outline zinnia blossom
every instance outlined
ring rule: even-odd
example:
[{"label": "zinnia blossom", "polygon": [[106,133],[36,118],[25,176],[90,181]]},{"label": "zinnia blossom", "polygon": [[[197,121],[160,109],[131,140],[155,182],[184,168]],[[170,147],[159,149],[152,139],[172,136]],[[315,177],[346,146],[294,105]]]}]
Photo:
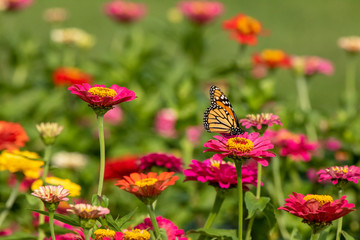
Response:
[{"label": "zinnia blossom", "polygon": [[[184,170],[184,174],[186,177],[184,181],[195,181],[206,182],[210,185],[215,187],[224,189],[233,188],[237,187],[237,177],[236,168],[234,164],[230,162],[226,162],[222,160],[208,159],[204,161],[192,160],[192,162],[189,166],[189,169]],[[251,165],[242,165],[242,182],[244,190],[249,190],[248,185],[257,185],[257,169]]]},{"label": "zinnia blossom", "polygon": [[107,239],[112,240],[115,238],[116,232],[112,230],[108,229],[98,229],[94,231],[95,239],[96,240],[103,240]]},{"label": "zinnia blossom", "polygon": [[72,94],[74,94],[89,104],[94,110],[99,109],[104,109],[107,111],[111,109],[115,105],[124,102],[130,101],[135,99],[136,97],[134,92],[124,87],[121,87],[114,84],[109,88],[105,87],[107,86],[95,84],[93,87],[89,84],[85,83],[83,84],[76,84],[68,88]]},{"label": "zinnia blossom", "polygon": [[257,36],[261,33],[262,29],[262,27],[261,23],[257,20],[244,14],[238,14],[238,15],[231,19],[224,22],[223,24],[223,28],[229,30],[231,34],[231,37],[238,41],[240,44],[249,45],[256,45],[257,43]]},{"label": "zinnia blossom", "polygon": [[183,1],[179,3],[179,10],[192,22],[200,25],[204,25],[209,23],[212,21],[221,14],[222,14],[223,10],[223,4],[219,2],[213,1]]},{"label": "zinnia blossom", "polygon": [[[74,197],[80,196],[81,186],[77,184],[72,182],[68,179],[63,179],[55,177],[47,177],[45,180],[47,184],[54,185],[60,185],[69,190],[70,194],[69,196]],[[41,179],[37,179],[32,185],[31,188],[33,191],[41,186],[43,186],[43,183]]]},{"label": "zinnia blossom", "polygon": [[139,170],[138,163],[137,165],[138,158],[137,156],[127,155],[129,156],[124,156],[106,159],[105,166],[104,180],[117,179],[119,179],[130,174],[134,172],[138,172]]},{"label": "zinnia blossom", "polygon": [[264,133],[264,137],[269,138],[274,145],[280,149],[279,153],[282,156],[287,156],[294,161],[304,161],[306,162],[311,160],[312,155],[316,150],[319,145],[315,142],[310,142],[305,135],[301,134],[297,134],[293,133],[286,129],[281,129],[277,131],[268,130]]},{"label": "zinnia blossom", "polygon": [[141,230],[140,229],[136,229],[130,230],[127,229],[123,230],[123,239],[120,240],[149,240],[151,237],[150,233],[146,230],[145,229]]},{"label": "zinnia blossom", "polygon": [[15,150],[11,152],[5,150],[1,152],[0,159],[0,171],[8,170],[13,173],[22,172],[26,177],[36,179],[40,177],[41,168],[44,164],[44,162],[40,161],[40,157],[37,153],[33,152],[25,151],[21,151]]},{"label": "zinnia blossom", "polygon": [[69,190],[62,188],[64,187],[60,185],[56,186],[48,185],[46,186],[40,186],[39,189],[35,189],[33,193],[31,194],[36,197],[37,197],[43,201],[49,203],[58,203],[61,201],[68,201],[69,199],[65,197],[69,195]]},{"label": "zinnia blossom", "polygon": [[325,195],[315,195],[309,194],[305,196],[299,193],[293,192],[293,195],[289,195],[289,199],[285,199],[285,205],[277,209],[285,210],[298,217],[303,218],[303,222],[309,224],[313,229],[315,233],[318,230],[331,224],[331,222],[335,220],[344,216],[354,210],[355,205],[350,203],[346,200],[346,196],[343,196],[339,199],[333,200],[331,196]]},{"label": "zinnia blossom", "polygon": [[317,175],[319,175],[319,182],[327,181],[331,181],[333,184],[337,184],[342,182],[346,183],[350,181],[351,181],[357,184],[360,179],[360,168],[356,166],[350,166],[350,167],[346,165],[347,166],[334,166],[324,169],[321,170],[317,172]]},{"label": "zinnia blossom", "polygon": [[150,172],[146,174],[142,173],[133,173],[129,176],[125,176],[124,179],[118,181],[115,185],[121,189],[133,194],[146,204],[151,204],[161,193],[163,191],[168,187],[175,184],[175,181],[178,180],[178,176],[173,176],[174,172],[163,172],[158,175],[154,172]]},{"label": "zinnia blossom", "polygon": [[169,154],[159,153],[150,153],[140,158],[139,162],[140,160],[139,166],[140,170],[151,171],[152,166],[153,167],[163,167],[169,171],[176,172],[181,172],[183,171],[182,164],[182,159],[181,159]]},{"label": "zinnia blossom", "polygon": [[57,136],[62,132],[63,128],[64,127],[55,122],[54,123],[48,122],[44,123],[41,123],[36,125],[36,127],[45,145],[50,145],[54,144],[55,141]]},{"label": "zinnia blossom", "polygon": [[242,119],[238,122],[247,129],[251,127],[256,128],[254,129],[260,130],[265,127],[265,128],[274,126],[272,125],[274,124],[281,125],[282,127],[282,123],[280,120],[279,116],[275,115],[274,115],[271,113],[263,113],[259,114],[250,114],[246,116],[246,119]]},{"label": "zinnia blossom", "polygon": [[142,18],[146,13],[146,7],[144,4],[119,0],[114,0],[116,1],[109,2],[104,5],[104,10],[107,15],[112,19],[117,22],[124,23],[131,23],[136,21]]},{"label": "zinnia blossom", "polygon": [[[167,239],[170,240],[185,240],[189,239],[185,236],[184,230],[178,228],[174,223],[167,219],[162,217],[163,216],[157,216],[156,220],[160,229],[165,229],[167,235]],[[150,218],[145,218],[143,223],[140,224],[135,227],[135,229],[148,230],[154,230]]]},{"label": "zinnia blossom", "polygon": [[53,7],[55,8],[50,8],[45,10],[43,14],[43,19],[47,22],[56,24],[57,23],[61,23],[67,20],[68,16],[68,13],[66,9],[65,8],[57,7]]},{"label": "zinnia blossom", "polygon": [[200,142],[201,137],[203,132],[204,132],[204,128],[201,124],[201,126],[191,126],[187,127],[185,131],[186,133],[186,137],[189,142],[194,145],[198,145]]},{"label": "zinnia blossom", "polygon": [[262,165],[267,167],[268,163],[267,158],[276,156],[275,154],[266,150],[272,149],[274,144],[271,144],[269,139],[259,136],[259,133],[255,132],[251,133],[244,132],[246,133],[235,136],[213,136],[217,140],[211,139],[203,145],[208,148],[203,152],[218,152],[213,157],[222,159],[225,157],[229,157],[235,159],[247,159],[252,158]]},{"label": "zinnia blossom", "polygon": [[347,37],[343,37],[338,40],[338,46],[343,49],[350,53],[356,53],[360,52],[360,37],[358,36],[351,36]]},{"label": "zinnia blossom", "polygon": [[55,153],[52,158],[51,162],[53,166],[61,168],[80,169],[86,166],[88,161],[88,157],[86,155],[76,152],[69,152],[61,151],[56,153]]},{"label": "zinnia blossom", "polygon": [[17,150],[21,147],[25,147],[25,143],[29,141],[29,139],[24,129],[21,125],[17,123],[4,121],[0,121],[0,150]]},{"label": "zinnia blossom", "polygon": [[252,59],[254,65],[263,65],[269,68],[269,69],[282,68],[286,68],[290,67],[291,63],[290,57],[283,51],[282,50],[274,49],[266,49],[261,52],[262,53],[257,53],[253,55]]},{"label": "zinnia blossom", "polygon": [[79,204],[70,204],[70,209],[67,210],[67,211],[76,215],[80,218],[85,219],[96,219],[110,213],[110,211],[108,208],[104,208],[100,206],[94,206],[90,204],[87,204],[81,203]]},{"label": "zinnia blossom", "polygon": [[156,114],[155,121],[155,131],[161,136],[170,138],[174,138],[178,135],[177,134],[175,127],[177,120],[177,113],[172,109],[162,109]]},{"label": "zinnia blossom", "polygon": [[33,0],[1,0],[0,3],[0,10],[12,12],[12,11],[16,11],[29,7],[33,2]]},{"label": "zinnia blossom", "polygon": [[306,56],[302,57],[298,56],[292,56],[291,59],[291,67],[297,72],[302,73],[307,76],[312,76],[317,74],[332,75],[334,71],[333,64],[328,60],[315,56]]},{"label": "zinnia blossom", "polygon": [[51,31],[51,35],[50,37],[53,42],[61,44],[73,45],[77,47],[86,49],[91,48],[95,44],[95,40],[93,36],[81,29],[75,28],[65,28],[61,29],[54,29]]},{"label": "zinnia blossom", "polygon": [[93,80],[91,75],[88,74],[77,68],[73,67],[62,67],[55,70],[52,77],[53,81],[56,86],[70,86],[75,84],[79,84],[86,83],[91,84]]}]

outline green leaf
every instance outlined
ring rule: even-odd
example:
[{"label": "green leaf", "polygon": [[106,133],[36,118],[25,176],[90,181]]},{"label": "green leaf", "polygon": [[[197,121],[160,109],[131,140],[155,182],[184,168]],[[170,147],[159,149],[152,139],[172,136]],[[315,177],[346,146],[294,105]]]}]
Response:
[{"label": "green leaf", "polygon": [[126,215],[121,218],[116,220],[117,224],[119,226],[120,230],[126,222],[130,220],[137,210],[137,208],[135,208],[135,209]]},{"label": "green leaf", "polygon": [[229,240],[227,239],[237,240],[237,230],[233,229],[212,229],[198,228],[200,229],[192,230],[191,230],[186,233],[197,233],[211,237],[215,237],[216,239],[223,240]]},{"label": "green leaf", "polygon": [[253,216],[256,212],[258,209],[261,213],[263,211],[269,202],[270,200],[270,198],[266,197],[260,197],[258,200],[252,192],[248,191],[245,194],[245,203],[248,210],[248,214],[247,219],[249,219],[253,217]]},{"label": "green leaf", "polygon": [[267,221],[269,229],[272,229],[276,223],[275,213],[274,212],[275,210],[272,204],[270,203],[268,204],[267,204],[263,212],[264,215]]},{"label": "green leaf", "polygon": [[342,231],[342,234],[346,240],[355,240],[355,238],[351,236],[351,235],[344,231]]},{"label": "green leaf", "polygon": [[15,233],[10,236],[8,236],[0,237],[1,240],[36,240],[37,238],[37,237],[26,233],[20,232],[16,232],[18,233]]},{"label": "green leaf", "polygon": [[[79,221],[77,217],[72,217],[55,213],[54,217],[55,219],[67,224],[74,226],[80,226],[80,225]],[[34,209],[29,209],[32,211],[37,212],[44,215],[49,216],[49,214],[48,212]]]},{"label": "green leaf", "polygon": [[167,234],[165,229],[161,228],[158,230],[160,230],[160,234],[159,239],[164,240],[168,240]]},{"label": "green leaf", "polygon": [[111,214],[107,214],[106,216],[105,214],[105,219],[111,229],[117,231],[121,231],[121,227],[118,224],[113,218]]},{"label": "green leaf", "polygon": [[105,195],[99,196],[97,194],[93,194],[92,197],[92,205],[97,206],[99,206],[107,208],[109,204],[109,199]]},{"label": "green leaf", "polygon": [[297,228],[295,227],[292,232],[290,238],[290,240],[302,240],[302,238]]},{"label": "green leaf", "polygon": [[[70,233],[74,233],[74,232],[68,229],[58,226],[59,225],[54,225],[54,230],[56,234],[63,234]],[[41,228],[43,231],[44,229],[44,232],[48,233],[49,236],[50,234],[50,228],[48,223],[43,223],[45,224],[42,224],[38,227]]]}]

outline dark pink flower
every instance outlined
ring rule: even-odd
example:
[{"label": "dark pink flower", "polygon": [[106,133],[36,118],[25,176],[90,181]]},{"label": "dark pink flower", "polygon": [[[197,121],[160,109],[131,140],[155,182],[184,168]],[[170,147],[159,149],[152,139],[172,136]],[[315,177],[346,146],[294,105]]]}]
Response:
[{"label": "dark pink flower", "polygon": [[74,94],[89,104],[92,108],[97,109],[111,109],[115,105],[124,102],[130,101],[135,99],[136,97],[134,92],[124,87],[121,87],[114,84],[109,88],[105,87],[107,86],[95,84],[93,87],[89,84],[85,83],[83,84],[76,84],[68,88],[72,94]]},{"label": "dark pink flower", "polygon": [[177,137],[177,133],[175,127],[177,120],[177,115],[174,109],[161,109],[157,114],[155,120],[155,131],[160,135],[164,137],[173,138]]},{"label": "dark pink flower", "polygon": [[336,184],[340,181],[347,181],[345,182],[351,181],[357,184],[360,179],[360,168],[354,165],[349,167],[347,165],[345,166],[334,166],[324,169],[321,170],[317,172],[317,175],[319,175],[319,182],[328,181],[332,181],[333,184]]},{"label": "dark pink flower", "polygon": [[280,149],[280,156],[287,156],[294,161],[310,161],[313,153],[317,150],[318,144],[314,142],[310,142],[305,135],[301,134],[296,134],[291,132],[286,129],[281,129],[277,131],[268,130],[264,133],[264,137],[269,138],[274,145]]},{"label": "dark pink flower", "polygon": [[213,1],[181,1],[178,6],[181,12],[191,21],[197,24],[202,25],[208,24],[221,14],[222,14],[223,10],[223,4],[219,2]]},{"label": "dark pink flower", "polygon": [[[167,237],[168,240],[185,240],[189,239],[185,236],[185,234],[184,230],[178,228],[174,223],[167,219],[160,216],[159,215],[156,219],[158,226],[166,231]],[[135,227],[135,229],[146,230],[154,230],[151,222],[150,218],[145,218],[143,223],[140,224]]]},{"label": "dark pink flower", "polygon": [[268,150],[273,148],[273,144],[270,143],[270,140],[260,136],[258,132],[249,133],[245,132],[245,133],[235,136],[213,136],[217,140],[211,139],[203,145],[208,148],[203,152],[218,152],[213,157],[223,159],[224,157],[228,157],[236,159],[247,159],[251,158],[255,160],[264,166],[268,165],[268,158],[276,155]]},{"label": "dark pink flower", "polygon": [[309,181],[313,183],[316,183],[318,180],[319,179],[316,173],[317,173],[317,170],[313,168],[309,168],[306,172],[306,175]]},{"label": "dark pink flower", "polygon": [[313,227],[321,225],[326,226],[330,224],[333,221],[344,216],[354,210],[355,205],[350,203],[346,200],[346,196],[344,196],[339,199],[333,200],[331,196],[327,195],[315,195],[309,194],[305,196],[299,193],[293,192],[293,195],[289,195],[289,199],[285,199],[285,205],[277,209],[285,210],[298,217],[303,218],[303,222],[308,224]]},{"label": "dark pink flower", "polygon": [[251,127],[255,128],[258,130],[262,129],[264,127],[272,127],[274,123],[275,124],[280,125],[282,126],[282,122],[280,120],[279,116],[275,115],[274,115],[271,113],[262,113],[260,114],[250,114],[246,116],[246,119],[242,119],[238,122],[247,129]]},{"label": "dark pink flower", "polygon": [[342,145],[341,141],[335,138],[330,138],[326,140],[323,143],[324,147],[328,150],[333,151],[337,151],[341,149]]},{"label": "dark pink flower", "polygon": [[176,172],[182,172],[183,170],[182,164],[182,159],[181,159],[169,154],[159,153],[150,153],[140,158],[140,162],[139,167],[140,170],[150,171],[152,167],[156,167],[156,166],[165,168],[169,171]]},{"label": "dark pink flower", "polygon": [[114,0],[116,1],[109,2],[104,5],[104,10],[107,15],[112,19],[117,22],[124,23],[131,23],[136,21],[142,18],[146,13],[146,7],[144,4],[119,0]]},{"label": "dark pink flower", "polygon": [[1,3],[1,8],[6,11],[17,11],[26,8],[32,4],[33,2],[33,0],[2,0]]},{"label": "dark pink flower", "polygon": [[[186,177],[184,181],[195,181],[206,182],[210,185],[221,188],[225,189],[237,187],[237,177],[236,168],[234,164],[230,162],[226,162],[222,160],[208,159],[204,161],[192,160],[192,162],[189,166],[190,169],[183,170]],[[257,185],[257,170],[255,166],[249,165],[242,165],[242,182],[244,190],[249,190],[248,185]]]}]

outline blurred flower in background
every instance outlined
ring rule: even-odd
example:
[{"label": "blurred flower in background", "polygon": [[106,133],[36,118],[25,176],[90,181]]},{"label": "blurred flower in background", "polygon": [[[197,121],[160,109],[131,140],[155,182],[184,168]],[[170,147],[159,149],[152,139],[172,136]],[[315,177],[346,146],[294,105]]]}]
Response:
[{"label": "blurred flower in background", "polygon": [[[45,182],[50,185],[62,185],[64,188],[69,190],[70,194],[69,196],[72,197],[76,197],[80,196],[81,186],[77,184],[72,182],[68,179],[63,179],[55,177],[50,176],[45,179]],[[41,186],[43,186],[43,182],[41,179],[37,179],[32,185],[31,188],[33,191]]]},{"label": "blurred flower in background", "polygon": [[123,112],[120,106],[116,105],[112,108],[112,109],[105,113],[104,118],[104,122],[112,125],[116,125],[120,124],[123,120]]},{"label": "blurred flower in background", "polygon": [[60,67],[54,71],[52,77],[53,81],[56,86],[70,86],[75,84],[79,84],[86,83],[90,84],[94,81],[93,80],[91,75],[84,72],[80,69],[73,67]]},{"label": "blurred flower in background", "polygon": [[0,121],[0,150],[17,150],[21,147],[25,147],[25,143],[29,141],[29,139],[24,129],[21,125],[17,123],[4,121]]},{"label": "blurred flower in background", "polygon": [[125,156],[110,158],[106,159],[105,165],[105,169],[104,178],[106,180],[116,179],[120,179],[125,176],[127,176],[134,172],[138,172],[139,171],[138,162],[138,158],[137,156],[129,155],[125,155]]},{"label": "blurred flower in background", "polygon": [[338,139],[333,137],[331,137],[327,139],[322,142],[323,147],[328,150],[331,151],[336,151],[340,150],[342,146],[342,142]]},{"label": "blurred flower in background", "polygon": [[[36,179],[27,177],[26,177],[21,181],[19,189],[20,192],[27,192],[31,187],[31,186]],[[17,179],[15,174],[11,174],[8,180],[8,184],[10,187],[14,187],[16,184]]]},{"label": "blurred flower in background", "polygon": [[143,18],[146,13],[146,7],[144,4],[140,3],[130,2],[120,0],[116,0],[111,2],[105,3],[104,8],[105,14],[106,14],[112,19],[117,22],[122,23],[131,23],[139,20]]},{"label": "blurred flower in background", "polygon": [[56,8],[50,8],[44,11],[43,16],[44,20],[47,22],[54,24],[61,23],[67,20],[68,16],[68,11],[64,8],[58,7],[54,7]]},{"label": "blurred flower in background", "polygon": [[202,134],[204,131],[204,127],[202,126],[188,126],[185,131],[186,131],[186,137],[188,141],[192,144],[196,146],[199,145],[201,138]]},{"label": "blurred flower in background", "polygon": [[94,206],[90,204],[79,203],[81,204],[70,204],[70,209],[67,211],[76,215],[80,218],[85,219],[96,219],[110,213],[110,211],[108,208],[104,208],[100,206]]},{"label": "blurred flower in background", "polygon": [[239,122],[243,126],[247,129],[251,127],[253,127],[255,129],[259,130],[263,128],[272,127],[273,125],[274,124],[282,126],[282,122],[280,120],[279,116],[275,115],[274,115],[271,113],[262,113],[260,114],[250,114],[246,115],[246,119],[240,119]]},{"label": "blurred flower in background", "polygon": [[326,181],[330,182],[331,181],[333,185],[340,183],[340,184],[345,183],[351,181],[357,184],[359,182],[360,178],[360,168],[356,166],[350,166],[350,167],[346,165],[347,166],[334,166],[324,169],[322,169],[316,173],[319,175],[319,182],[326,182]]},{"label": "blurred flower in background", "polygon": [[266,49],[262,51],[263,52],[253,54],[252,60],[254,65],[262,65],[267,67],[270,69],[282,68],[286,68],[290,67],[291,62],[289,57],[284,51],[276,49]]},{"label": "blurred flower in background", "polygon": [[50,145],[54,144],[55,141],[57,136],[62,132],[63,128],[64,127],[55,122],[45,122],[47,123],[42,122],[42,123],[36,125],[37,131],[38,129],[39,134],[45,145]]},{"label": "blurred flower in background", "polygon": [[167,171],[178,172],[182,172],[183,170],[182,164],[183,166],[182,159],[181,159],[169,154],[159,153],[150,153],[140,158],[139,163],[140,161],[139,166],[140,170],[145,171],[152,171],[153,166],[154,167],[162,167]]},{"label": "blurred flower in background", "polygon": [[356,53],[360,52],[360,37],[358,36],[351,36],[347,37],[343,37],[338,40],[338,46],[346,51],[350,53]]},{"label": "blurred flower in background", "polygon": [[332,75],[334,71],[333,64],[328,60],[315,56],[292,56],[291,59],[291,66],[295,71],[303,74],[307,76],[312,76],[317,74]]},{"label": "blurred flower in background", "polygon": [[33,2],[33,0],[0,0],[0,11],[7,11],[11,12],[12,11],[16,11],[29,7]]},{"label": "blurred flower in background", "polygon": [[175,127],[177,120],[177,114],[175,110],[168,108],[164,109],[162,109],[156,114],[155,121],[155,131],[161,136],[170,138],[174,138],[178,135],[177,134]]},{"label": "blurred flower in background", "polygon": [[262,31],[262,27],[261,23],[257,20],[251,17],[244,14],[238,14],[238,15],[229,20],[226,20],[223,24],[223,28],[230,31],[231,37],[236,40],[241,44],[248,45],[256,45],[257,43],[257,37]]},{"label": "blurred flower in background", "polygon": [[86,166],[88,162],[88,158],[86,155],[76,152],[69,152],[62,151],[55,153],[52,158],[51,162],[54,167],[62,168],[79,169],[80,169]]},{"label": "blurred flower in background", "polygon": [[63,28],[61,29],[53,29],[50,36],[51,40],[56,43],[63,44],[73,45],[78,47],[81,48],[86,48],[84,49],[91,48],[95,44],[95,40],[93,36],[81,29],[75,28]]},{"label": "blurred flower in background", "polygon": [[192,22],[196,24],[203,25],[207,24],[214,20],[215,20],[215,18],[222,14],[223,10],[223,4],[219,2],[213,1],[183,1],[179,3],[178,7],[181,12],[185,16]]}]

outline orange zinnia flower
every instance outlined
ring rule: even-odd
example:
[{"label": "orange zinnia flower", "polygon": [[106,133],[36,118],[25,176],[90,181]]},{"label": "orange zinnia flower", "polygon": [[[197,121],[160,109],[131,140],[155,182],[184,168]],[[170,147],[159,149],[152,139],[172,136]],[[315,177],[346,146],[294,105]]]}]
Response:
[{"label": "orange zinnia flower", "polygon": [[254,54],[253,57],[253,61],[254,65],[263,65],[271,69],[281,67],[285,68],[290,67],[290,58],[284,51],[275,49],[266,49],[261,52],[262,53]]},{"label": "orange zinnia flower", "polygon": [[13,150],[17,150],[21,147],[25,146],[25,143],[30,140],[29,139],[25,131],[21,125],[17,123],[2,121],[0,121],[0,150],[7,150],[11,151]]},{"label": "orange zinnia flower", "polygon": [[146,174],[142,173],[133,173],[129,176],[125,176],[124,179],[118,181],[115,185],[120,187],[122,189],[133,194],[146,204],[150,204],[155,201],[158,195],[169,186],[175,184],[175,182],[179,178],[176,176],[172,176],[175,172],[163,172],[158,175],[154,172],[150,172]]}]

